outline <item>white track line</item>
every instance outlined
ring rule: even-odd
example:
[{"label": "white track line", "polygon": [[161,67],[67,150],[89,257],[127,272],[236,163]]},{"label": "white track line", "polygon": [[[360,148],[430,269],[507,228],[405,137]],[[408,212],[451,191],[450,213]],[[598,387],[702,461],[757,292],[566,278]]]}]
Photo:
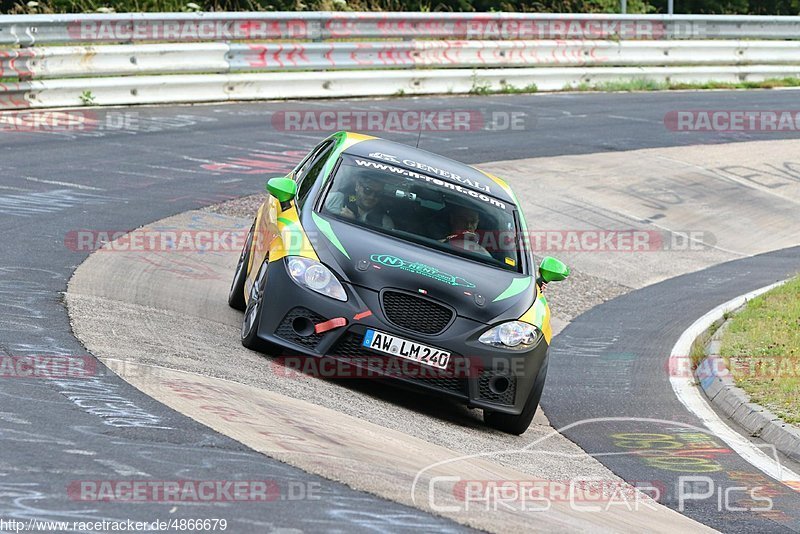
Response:
[{"label": "white track line", "polygon": [[[771,457],[759,447],[728,426],[709,405],[696,385],[694,376],[670,376],[670,382],[677,397],[688,410],[698,417],[707,428],[723,441],[742,458],[765,474],[785,484],[795,490],[800,492],[800,475],[781,465],[777,457]],[[690,354],[692,345],[695,339],[716,321],[722,318],[725,313],[740,307],[750,300],[786,282],[785,281],[772,284],[731,300],[711,310],[692,324],[681,336],[671,351],[671,358],[684,357]],[[774,451],[774,446],[766,446]]]},{"label": "white track line", "polygon": [[101,191],[105,191],[105,189],[100,188],[71,182],[48,180],[46,180],[28,176],[24,177],[28,181],[46,184],[63,186],[73,188],[86,190]]}]

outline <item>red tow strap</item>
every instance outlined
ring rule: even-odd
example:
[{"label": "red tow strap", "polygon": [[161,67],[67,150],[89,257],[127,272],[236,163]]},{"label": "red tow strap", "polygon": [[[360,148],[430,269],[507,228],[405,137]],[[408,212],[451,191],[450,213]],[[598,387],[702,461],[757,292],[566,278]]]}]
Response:
[{"label": "red tow strap", "polygon": [[333,329],[341,327],[346,326],[347,322],[346,318],[338,317],[319,323],[315,325],[315,333],[320,334]]}]

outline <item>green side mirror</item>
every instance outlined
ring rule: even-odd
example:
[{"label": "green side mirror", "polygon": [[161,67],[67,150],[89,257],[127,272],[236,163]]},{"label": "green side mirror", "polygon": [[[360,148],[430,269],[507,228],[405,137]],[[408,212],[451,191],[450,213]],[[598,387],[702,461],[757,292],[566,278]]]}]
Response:
[{"label": "green side mirror", "polygon": [[291,200],[296,196],[297,188],[296,184],[292,179],[285,177],[279,177],[268,180],[266,187],[268,192],[278,200],[282,204]]},{"label": "green side mirror", "polygon": [[569,276],[570,272],[569,268],[561,261],[553,257],[547,256],[542,259],[539,269],[540,276],[545,283],[560,281],[564,280]]}]

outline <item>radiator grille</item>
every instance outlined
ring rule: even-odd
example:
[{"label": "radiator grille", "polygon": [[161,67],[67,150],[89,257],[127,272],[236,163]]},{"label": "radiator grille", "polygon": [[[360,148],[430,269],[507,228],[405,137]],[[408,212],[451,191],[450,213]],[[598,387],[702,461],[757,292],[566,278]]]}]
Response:
[{"label": "radiator grille", "polygon": [[384,314],[389,321],[399,327],[412,331],[428,335],[435,335],[440,333],[448,327],[454,316],[453,310],[430,299],[410,294],[393,291],[385,291],[382,296],[382,302]]}]

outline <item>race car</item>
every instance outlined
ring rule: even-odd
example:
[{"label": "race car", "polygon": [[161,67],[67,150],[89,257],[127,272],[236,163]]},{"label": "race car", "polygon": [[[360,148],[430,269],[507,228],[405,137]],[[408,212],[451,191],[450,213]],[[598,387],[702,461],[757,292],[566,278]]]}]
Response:
[{"label": "race car", "polygon": [[453,398],[483,411],[485,424],[508,433],[521,434],[528,428],[539,403],[546,377],[551,336],[550,310],[541,285],[565,279],[570,270],[556,258],[544,257],[537,271],[527,238],[525,219],[511,187],[497,177],[430,152],[370,136],[339,131],[319,143],[288,175],[267,181],[268,198],[262,204],[249,231],[236,268],[228,299],[230,306],[244,311],[241,340],[245,347],[274,354],[281,351],[317,361],[334,361],[395,383]]}]

